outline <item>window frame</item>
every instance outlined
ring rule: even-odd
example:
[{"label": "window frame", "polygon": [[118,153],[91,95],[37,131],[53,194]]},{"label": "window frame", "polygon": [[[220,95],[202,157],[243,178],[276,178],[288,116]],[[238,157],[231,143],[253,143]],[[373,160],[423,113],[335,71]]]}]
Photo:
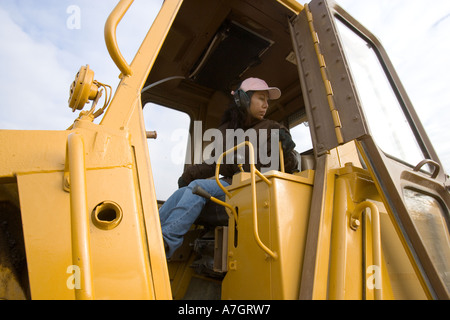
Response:
[{"label": "window frame", "polygon": [[[440,161],[385,50],[377,38],[333,1],[329,0],[312,0],[305,8],[291,23],[291,30],[308,117],[311,128],[314,150],[318,165],[326,160],[326,154],[340,145],[354,141],[367,169],[376,185],[384,204],[425,291],[430,298],[450,299],[450,289],[446,287],[408,211],[403,194],[403,188],[416,189],[425,194],[430,194],[442,204],[445,212],[449,213],[450,195],[446,188],[447,178]],[[372,44],[377,56],[419,144],[424,154],[426,163],[434,167],[432,174],[420,169],[425,164],[422,160],[417,166],[412,166],[387,155],[378,146],[371,133],[361,105],[358,90],[355,84],[336,24],[336,18],[343,22],[361,37]]]}]

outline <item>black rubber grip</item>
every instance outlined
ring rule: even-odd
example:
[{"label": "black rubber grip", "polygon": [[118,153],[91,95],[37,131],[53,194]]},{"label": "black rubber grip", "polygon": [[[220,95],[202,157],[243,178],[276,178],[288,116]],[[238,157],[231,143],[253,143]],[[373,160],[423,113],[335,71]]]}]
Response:
[{"label": "black rubber grip", "polygon": [[192,189],[192,193],[200,196],[205,198],[209,200],[212,196],[205,190],[201,187],[200,186],[196,186]]}]

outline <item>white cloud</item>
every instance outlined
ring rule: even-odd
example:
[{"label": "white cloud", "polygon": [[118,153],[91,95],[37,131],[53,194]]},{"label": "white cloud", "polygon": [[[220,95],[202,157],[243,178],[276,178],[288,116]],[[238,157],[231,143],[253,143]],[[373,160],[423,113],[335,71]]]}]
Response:
[{"label": "white cloud", "polygon": [[71,76],[61,65],[58,61],[60,56],[64,54],[50,42],[46,41],[38,42],[25,33],[9,16],[4,10],[0,8],[0,20],[2,24],[0,31],[0,41],[4,44],[0,51],[1,70],[0,79],[0,90],[2,98],[2,103],[0,107],[1,117],[0,124],[1,128],[14,129],[55,128],[54,121],[63,120],[60,126],[69,126],[69,119],[61,112],[65,106],[57,104],[62,100],[67,100],[68,88],[65,84],[70,82]]},{"label": "white cloud", "polygon": [[[3,0],[0,4],[0,40],[3,45],[0,48],[0,94],[2,101],[0,108],[0,129],[52,129],[65,130],[77,116],[78,112],[74,114],[67,106],[70,85],[80,67],[87,64],[93,69],[97,80],[110,85],[115,89],[119,82],[118,76],[120,72],[111,60],[104,41],[104,23],[117,2],[106,0],[89,1],[85,0],[62,0],[57,1],[47,0],[40,1],[26,0],[21,1]],[[131,62],[161,5],[162,0],[154,1],[136,0],[118,27],[117,34],[119,46],[127,60]],[[66,11],[69,6],[77,6],[80,10],[80,29],[71,29],[66,26],[71,13]]]}]

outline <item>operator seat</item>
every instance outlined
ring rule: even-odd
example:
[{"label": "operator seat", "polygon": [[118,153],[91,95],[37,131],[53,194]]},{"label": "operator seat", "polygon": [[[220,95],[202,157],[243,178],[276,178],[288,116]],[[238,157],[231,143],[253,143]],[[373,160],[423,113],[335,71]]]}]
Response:
[{"label": "operator seat", "polygon": [[214,201],[208,200],[202,211],[194,224],[198,225],[202,225],[206,227],[210,227],[227,226],[229,217],[224,207],[215,203]]}]

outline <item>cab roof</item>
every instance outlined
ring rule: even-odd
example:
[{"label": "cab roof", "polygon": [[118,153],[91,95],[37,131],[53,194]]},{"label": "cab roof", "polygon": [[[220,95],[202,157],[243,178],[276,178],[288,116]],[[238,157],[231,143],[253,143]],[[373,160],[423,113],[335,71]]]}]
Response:
[{"label": "cab roof", "polygon": [[228,107],[231,96],[230,92],[243,80],[249,77],[258,77],[263,79],[271,86],[275,86],[281,89],[282,97],[271,105],[267,117],[280,122],[290,115],[304,109],[295,57],[293,53],[292,44],[288,21],[296,14],[276,0],[185,0],[181,6],[151,71],[144,87],[159,82],[161,83],[142,93],[143,106],[149,101],[186,112],[194,119],[205,121],[207,127],[217,126],[223,111]]}]

